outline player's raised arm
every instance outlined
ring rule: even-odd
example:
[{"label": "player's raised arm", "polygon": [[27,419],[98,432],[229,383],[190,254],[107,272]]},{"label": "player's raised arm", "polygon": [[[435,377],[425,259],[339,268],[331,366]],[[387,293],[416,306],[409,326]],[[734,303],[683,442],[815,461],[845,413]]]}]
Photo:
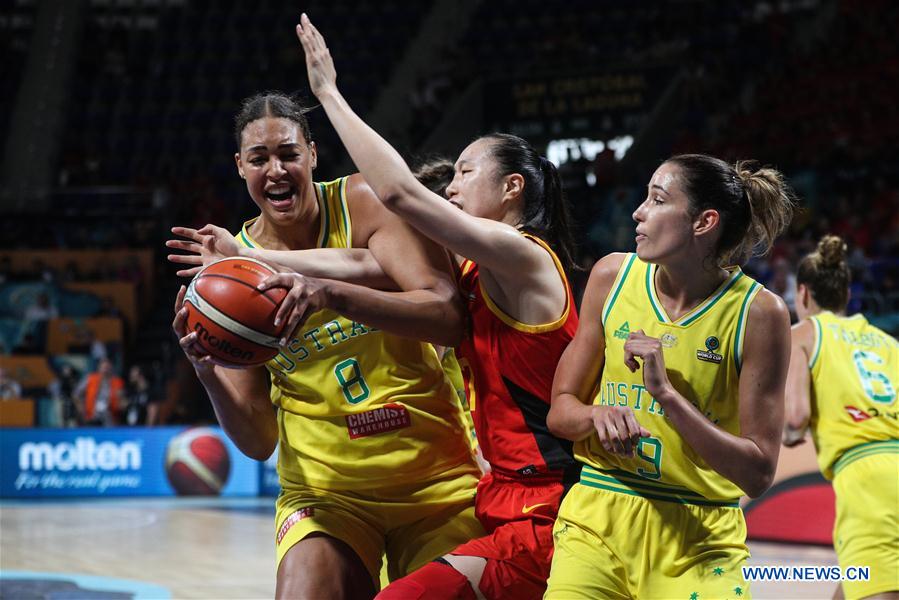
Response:
[{"label": "player's raised arm", "polygon": [[[417,181],[403,159],[390,144],[356,115],[338,90],[333,61],[323,38],[304,13],[296,30],[304,49],[311,89],[322,104],[331,122],[357,167],[380,200],[414,227],[439,244],[493,272],[514,274],[518,281],[529,283],[533,273],[541,273],[541,267],[547,265],[545,252],[521,236],[513,224],[492,219],[490,214],[475,216],[466,211],[460,211]],[[503,178],[500,196],[516,197],[522,192],[523,178],[519,175]],[[461,160],[456,164],[457,178],[468,176],[474,166]]]}]

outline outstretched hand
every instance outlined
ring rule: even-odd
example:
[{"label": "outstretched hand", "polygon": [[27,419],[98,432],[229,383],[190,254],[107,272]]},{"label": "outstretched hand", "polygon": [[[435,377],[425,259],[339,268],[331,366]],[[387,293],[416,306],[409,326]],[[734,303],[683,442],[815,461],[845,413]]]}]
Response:
[{"label": "outstretched hand", "polygon": [[167,257],[170,262],[188,265],[194,265],[190,268],[179,270],[176,275],[183,277],[192,277],[204,267],[220,259],[240,255],[240,246],[227,230],[210,224],[198,230],[184,227],[172,227],[171,232],[176,235],[187,239],[167,240],[166,247],[194,254],[169,254]]},{"label": "outstretched hand", "polygon": [[336,70],[331,56],[324,39],[304,12],[301,16],[300,23],[296,25],[296,34],[302,45],[305,55],[307,70],[311,91],[317,98],[325,93],[336,90]]}]

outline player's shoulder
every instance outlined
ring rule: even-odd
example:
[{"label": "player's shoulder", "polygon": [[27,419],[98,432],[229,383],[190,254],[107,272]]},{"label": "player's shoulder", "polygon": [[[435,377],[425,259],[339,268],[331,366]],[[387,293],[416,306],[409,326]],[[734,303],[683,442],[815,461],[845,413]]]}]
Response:
[{"label": "player's shoulder", "polygon": [[778,295],[762,287],[751,301],[748,311],[747,322],[747,335],[752,338],[774,336],[778,339],[788,340],[790,325],[790,319],[789,310],[784,300]]},{"label": "player's shoulder", "polygon": [[352,221],[354,246],[364,247],[371,235],[391,219],[399,219],[386,208],[359,172],[346,177],[345,194],[348,208]]},{"label": "player's shoulder", "polygon": [[591,269],[589,278],[591,286],[598,287],[610,287],[616,278],[623,264],[627,261],[633,260],[636,256],[630,253],[616,252],[607,255],[598,260]]},{"label": "player's shoulder", "polygon": [[789,324],[789,310],[785,302],[782,297],[762,286],[749,307],[749,319],[781,319],[786,318]]}]

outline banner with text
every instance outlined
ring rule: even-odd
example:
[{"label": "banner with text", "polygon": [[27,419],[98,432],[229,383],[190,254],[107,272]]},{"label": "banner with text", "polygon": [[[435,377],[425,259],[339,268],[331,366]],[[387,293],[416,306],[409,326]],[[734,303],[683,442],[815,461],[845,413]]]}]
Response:
[{"label": "banner with text", "polygon": [[260,489],[260,463],[243,455],[218,427],[161,427],[153,428],[13,429],[0,429],[0,498],[44,497],[211,495],[234,496],[256,496]]}]

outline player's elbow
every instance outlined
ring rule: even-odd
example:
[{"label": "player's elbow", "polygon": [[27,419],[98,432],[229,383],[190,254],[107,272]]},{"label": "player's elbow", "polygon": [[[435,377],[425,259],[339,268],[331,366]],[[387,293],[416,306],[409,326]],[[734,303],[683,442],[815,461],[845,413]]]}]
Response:
[{"label": "player's elbow", "polygon": [[244,444],[239,447],[241,452],[251,459],[259,461],[266,461],[272,454],[277,446],[277,439],[272,443],[267,440],[254,440],[254,443]]},{"label": "player's elbow", "polygon": [[409,200],[415,192],[415,184],[418,182],[411,176],[407,178],[391,180],[378,186],[375,192],[383,205],[389,210],[393,212],[401,212],[402,208],[404,202]]},{"label": "player's elbow", "polygon": [[770,465],[766,463],[759,468],[745,483],[742,487],[747,496],[751,498],[757,498],[766,492],[771,486],[774,480],[776,464]]},{"label": "player's elbow", "polygon": [[799,406],[794,403],[788,403],[785,413],[785,423],[791,430],[802,431],[807,427],[810,417],[810,411]]}]

